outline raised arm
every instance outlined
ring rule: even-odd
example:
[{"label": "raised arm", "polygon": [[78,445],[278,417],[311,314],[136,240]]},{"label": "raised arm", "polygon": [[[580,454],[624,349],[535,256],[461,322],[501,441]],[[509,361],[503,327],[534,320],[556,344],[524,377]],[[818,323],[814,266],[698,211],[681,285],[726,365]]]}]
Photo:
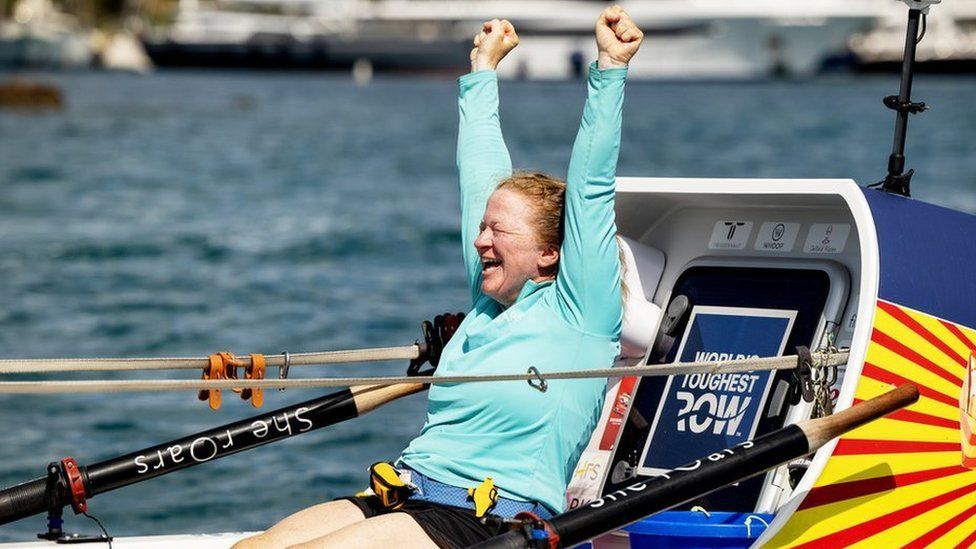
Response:
[{"label": "raised arm", "polygon": [[482,31],[474,38],[474,47],[471,52],[472,72],[459,78],[459,131],[457,155],[461,201],[463,255],[473,300],[479,295],[481,280],[480,259],[473,245],[477,236],[487,200],[499,182],[513,173],[511,161],[501,133],[498,109],[498,82],[495,67],[519,42],[513,26],[506,20],[496,20],[485,22]]},{"label": "raised arm", "polygon": [[574,146],[567,178],[564,233],[559,270],[556,281],[558,293],[565,316],[589,333],[613,336],[619,332],[622,315],[620,287],[620,272],[614,210],[615,177],[619,149],[624,87],[628,62],[640,46],[643,35],[626,13],[615,6],[604,11],[598,19],[595,32],[599,51],[598,62],[590,68],[588,79],[588,93],[578,134]]}]

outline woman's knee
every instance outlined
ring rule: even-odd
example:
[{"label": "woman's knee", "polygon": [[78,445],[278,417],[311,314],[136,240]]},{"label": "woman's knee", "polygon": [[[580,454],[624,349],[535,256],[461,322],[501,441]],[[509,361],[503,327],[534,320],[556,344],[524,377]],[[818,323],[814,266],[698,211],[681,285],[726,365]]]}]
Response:
[{"label": "woman's knee", "polygon": [[394,512],[355,523],[327,535],[289,546],[289,549],[316,549],[354,547],[384,549],[390,547],[401,549],[436,549],[437,545],[411,516],[404,513]]},{"label": "woman's knee", "polygon": [[283,547],[304,542],[324,536],[365,519],[364,513],[354,504],[345,500],[339,500],[316,505],[297,512],[285,518],[261,534],[239,541],[232,549],[250,549],[270,547]]},{"label": "woman's knee", "polygon": [[257,535],[242,539],[233,545],[230,549],[255,549],[268,546],[268,541],[264,539],[266,534]]}]

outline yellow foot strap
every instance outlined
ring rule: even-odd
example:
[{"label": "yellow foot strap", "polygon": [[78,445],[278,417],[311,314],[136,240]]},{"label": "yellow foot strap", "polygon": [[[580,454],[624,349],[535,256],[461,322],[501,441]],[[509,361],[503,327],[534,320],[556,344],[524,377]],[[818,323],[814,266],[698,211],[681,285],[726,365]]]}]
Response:
[{"label": "yellow foot strap", "polygon": [[388,462],[376,462],[370,468],[370,486],[373,492],[379,499],[382,505],[386,508],[395,510],[401,508],[413,491],[412,487],[404,482],[400,477],[399,471]]},{"label": "yellow foot strap", "polygon": [[475,507],[475,513],[476,517],[481,518],[494,508],[498,499],[498,490],[494,485],[492,477],[487,477],[479,486],[468,489],[468,495],[473,500]]}]

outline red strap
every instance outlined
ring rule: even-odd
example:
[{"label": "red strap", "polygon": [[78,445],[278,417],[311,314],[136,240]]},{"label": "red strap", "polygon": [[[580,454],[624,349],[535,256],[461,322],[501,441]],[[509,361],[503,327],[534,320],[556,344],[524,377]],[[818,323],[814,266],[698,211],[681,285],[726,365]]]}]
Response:
[{"label": "red strap", "polygon": [[67,457],[61,460],[61,464],[66,475],[71,497],[71,504],[72,508],[76,514],[87,512],[86,492],[81,472],[76,461],[71,457]]}]

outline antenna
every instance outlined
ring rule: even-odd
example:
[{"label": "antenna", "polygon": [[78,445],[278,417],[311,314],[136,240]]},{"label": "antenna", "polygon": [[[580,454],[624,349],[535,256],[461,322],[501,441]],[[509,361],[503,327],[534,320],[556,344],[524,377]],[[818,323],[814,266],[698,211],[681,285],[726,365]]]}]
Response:
[{"label": "antenna", "polygon": [[[896,111],[896,116],[893,149],[888,162],[888,173],[882,183],[882,190],[910,197],[910,185],[914,170],[904,172],[905,162],[904,155],[907,131],[908,115],[925,111],[929,107],[923,102],[911,102],[911,91],[917,45],[925,35],[925,19],[931,5],[939,4],[942,0],[902,0],[909,8],[908,21],[899,95],[885,97],[883,103],[889,108]],[[919,36],[920,20],[922,29]]]}]

